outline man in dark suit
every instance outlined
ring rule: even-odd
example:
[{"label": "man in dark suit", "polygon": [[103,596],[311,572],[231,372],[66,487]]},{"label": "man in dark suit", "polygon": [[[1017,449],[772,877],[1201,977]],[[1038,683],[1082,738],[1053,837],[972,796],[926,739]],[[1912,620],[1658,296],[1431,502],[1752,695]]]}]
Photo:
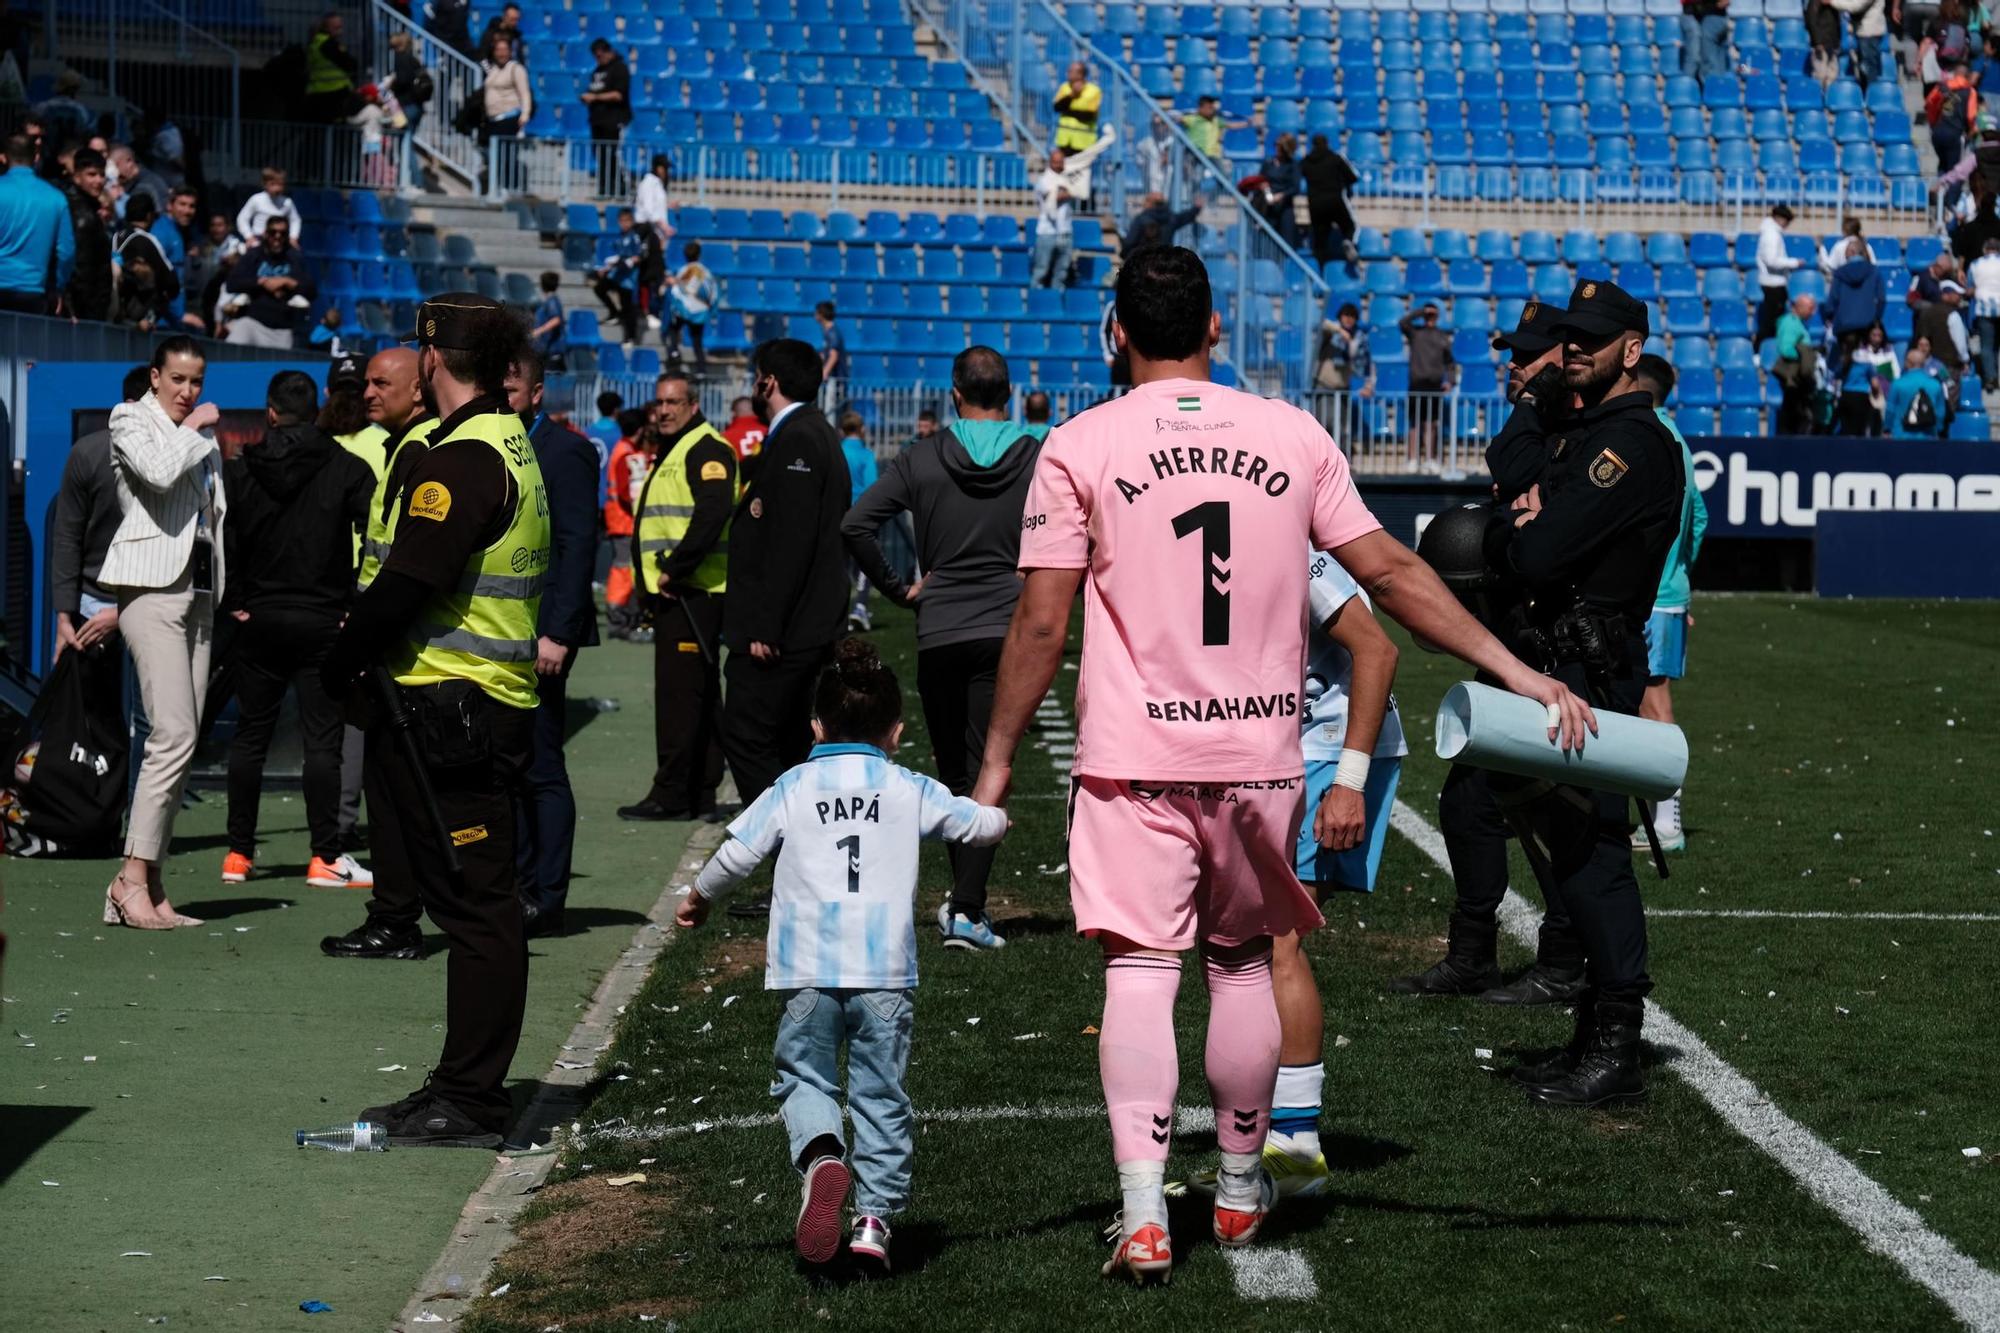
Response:
[{"label": "man in dark suit", "polygon": [[517,813],[517,857],[519,892],[527,937],[562,933],[574,842],[576,806],[566,765],[566,682],[580,649],[599,643],[591,584],[598,538],[597,457],[592,442],[546,412],[543,368],[540,358],[525,348],[507,384],[510,405],[526,421],[546,490],[551,532],[549,563],[544,576],[538,620],[538,704],[535,712],[532,756]]},{"label": "man in dark suit", "polygon": [[[836,431],[814,404],[822,381],[820,353],[802,340],[782,339],[762,343],[753,354],[753,410],[768,425],[760,454],[744,467],[749,482],[731,525],[722,635],[729,649],[721,742],[743,803],[750,804],[788,768],[804,760],[811,746],[812,691],[844,623],[848,593],[845,552],[839,526],[851,501],[849,473]],[[732,915],[759,915],[769,910],[768,900],[733,904]]]}]

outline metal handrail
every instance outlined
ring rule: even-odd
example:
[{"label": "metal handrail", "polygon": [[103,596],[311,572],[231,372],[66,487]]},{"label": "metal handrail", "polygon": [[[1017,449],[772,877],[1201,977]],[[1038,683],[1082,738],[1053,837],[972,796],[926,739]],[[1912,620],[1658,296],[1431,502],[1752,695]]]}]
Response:
[{"label": "metal handrail", "polygon": [[415,146],[476,189],[486,156],[475,135],[461,134],[452,125],[456,108],[468,97],[479,96],[485,73],[480,65],[383,0],[371,0],[372,67],[378,78],[386,79],[393,72],[394,56],[387,43],[396,32],[406,33],[412,41],[418,61],[432,74],[434,92],[414,139]]},{"label": "metal handrail", "polygon": [[[942,15],[933,14],[926,6],[925,0],[905,0],[906,4],[929,24],[937,40],[966,72],[976,88],[982,86],[984,78],[965,53],[964,8],[958,9],[959,22],[956,26],[945,22]],[[1011,127],[1016,148],[1024,153],[1035,141],[1036,136],[1022,118],[1018,107],[1002,99],[992,89],[984,89]]]}]

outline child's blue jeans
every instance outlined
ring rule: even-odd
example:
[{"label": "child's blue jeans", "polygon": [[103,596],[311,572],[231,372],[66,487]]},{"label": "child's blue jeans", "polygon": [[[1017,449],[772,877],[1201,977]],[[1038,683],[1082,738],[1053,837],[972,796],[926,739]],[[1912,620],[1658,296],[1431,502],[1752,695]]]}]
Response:
[{"label": "child's blue jeans", "polygon": [[854,1178],[854,1202],[858,1213],[888,1218],[908,1207],[914,1144],[914,1114],[904,1083],[909,1054],[914,1000],[909,990],[860,991],[807,988],[788,992],[775,1046],[776,1075],[770,1091],[780,1101],[794,1165],[811,1140],[827,1134],[844,1143],[839,1078],[839,1051],[844,1041],[848,1049],[847,1103],[854,1123],[853,1147],[849,1156]]}]

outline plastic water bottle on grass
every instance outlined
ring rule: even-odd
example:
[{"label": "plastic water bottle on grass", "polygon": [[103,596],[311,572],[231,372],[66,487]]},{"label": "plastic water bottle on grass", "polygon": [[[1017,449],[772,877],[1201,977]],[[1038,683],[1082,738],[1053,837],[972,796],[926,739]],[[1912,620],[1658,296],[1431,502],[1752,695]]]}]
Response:
[{"label": "plastic water bottle on grass", "polygon": [[388,1135],[385,1126],[370,1122],[355,1122],[318,1131],[295,1130],[295,1144],[301,1148],[310,1146],[343,1153],[375,1151],[385,1151],[388,1145]]}]

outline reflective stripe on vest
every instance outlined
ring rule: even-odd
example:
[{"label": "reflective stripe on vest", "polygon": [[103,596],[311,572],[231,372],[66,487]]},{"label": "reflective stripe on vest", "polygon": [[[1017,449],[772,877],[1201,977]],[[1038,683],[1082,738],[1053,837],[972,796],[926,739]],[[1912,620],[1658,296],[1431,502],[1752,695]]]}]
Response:
[{"label": "reflective stripe on vest", "polygon": [[[356,587],[364,590],[372,583],[392,547],[396,517],[395,513],[384,514],[385,506],[399,497],[388,496],[387,490],[393,469],[386,453],[371,498],[366,528],[360,544]],[[429,438],[439,422],[431,417],[410,428],[397,447],[397,453],[412,446],[427,448]]]},{"label": "reflective stripe on vest", "polygon": [[515,501],[511,522],[495,543],[473,554],[451,592],[430,597],[410,631],[408,641],[391,657],[391,670],[399,684],[415,687],[462,679],[476,684],[499,703],[526,710],[537,706],[535,662],[541,589],[550,554],[548,507],[541,471],[519,416],[491,411],[471,418],[448,438],[453,441],[478,440],[491,446],[509,474]]},{"label": "reflective stripe on vest", "polygon": [[[658,555],[676,549],[685,538],[695,511],[694,493],[687,479],[686,455],[696,442],[710,438],[733,452],[728,441],[712,424],[705,421],[687,433],[655,466],[642,489],[635,528],[639,578],[646,593],[659,593],[661,581]],[[686,582],[688,587],[718,595],[726,590],[728,529],[727,525]],[[742,486],[739,471],[735,499],[741,498]]]}]

